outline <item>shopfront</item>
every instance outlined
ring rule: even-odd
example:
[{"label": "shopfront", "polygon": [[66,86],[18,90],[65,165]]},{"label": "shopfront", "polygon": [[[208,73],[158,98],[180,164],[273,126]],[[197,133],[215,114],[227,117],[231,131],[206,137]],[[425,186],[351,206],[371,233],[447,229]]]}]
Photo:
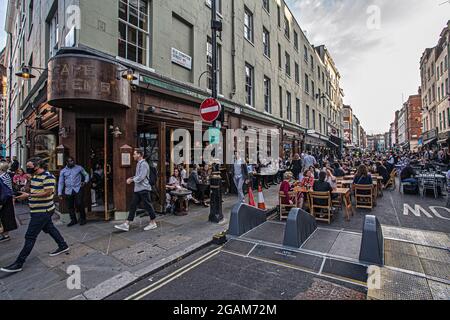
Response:
[{"label": "shopfront", "polygon": [[437,147],[438,138],[438,134],[436,129],[434,129],[424,133],[422,136],[423,143],[422,145],[422,149],[428,150],[432,150]]}]

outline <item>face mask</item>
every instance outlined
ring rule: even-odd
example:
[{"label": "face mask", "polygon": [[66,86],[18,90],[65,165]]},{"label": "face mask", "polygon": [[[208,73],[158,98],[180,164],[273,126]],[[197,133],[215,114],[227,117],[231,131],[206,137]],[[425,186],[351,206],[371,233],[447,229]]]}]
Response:
[{"label": "face mask", "polygon": [[33,168],[27,168],[27,173],[31,175],[33,175],[35,173],[35,169]]},{"label": "face mask", "polygon": [[75,164],[73,163],[69,163],[67,164],[68,168],[74,168],[75,166]]}]

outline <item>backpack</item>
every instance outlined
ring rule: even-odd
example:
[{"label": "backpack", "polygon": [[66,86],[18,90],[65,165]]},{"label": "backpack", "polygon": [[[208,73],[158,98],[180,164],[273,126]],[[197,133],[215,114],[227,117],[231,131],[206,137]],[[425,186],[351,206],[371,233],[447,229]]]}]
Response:
[{"label": "backpack", "polygon": [[13,191],[4,183],[2,179],[0,179],[0,205],[4,205],[9,199],[13,197]]}]

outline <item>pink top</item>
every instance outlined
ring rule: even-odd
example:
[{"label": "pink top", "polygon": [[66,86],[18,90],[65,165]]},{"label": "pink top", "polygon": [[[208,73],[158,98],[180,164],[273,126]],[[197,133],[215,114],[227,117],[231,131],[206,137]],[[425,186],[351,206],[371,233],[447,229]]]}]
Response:
[{"label": "pink top", "polygon": [[280,187],[280,192],[283,192],[285,194],[285,198],[283,198],[283,204],[289,205],[289,193],[291,189],[290,183],[287,181],[283,181]]},{"label": "pink top", "polygon": [[28,178],[26,174],[18,175],[17,173],[13,178],[13,183],[19,185],[26,185],[28,180]]}]

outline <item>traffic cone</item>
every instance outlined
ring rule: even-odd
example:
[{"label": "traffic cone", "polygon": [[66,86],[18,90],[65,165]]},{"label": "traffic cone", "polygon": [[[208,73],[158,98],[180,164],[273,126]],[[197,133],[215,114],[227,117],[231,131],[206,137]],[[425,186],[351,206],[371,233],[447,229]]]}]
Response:
[{"label": "traffic cone", "polygon": [[253,191],[251,187],[248,188],[249,201],[249,205],[255,207],[256,207],[255,199],[254,196]]},{"label": "traffic cone", "polygon": [[262,187],[263,186],[259,185],[258,190],[258,208],[262,210],[266,210],[265,200],[264,199]]}]

